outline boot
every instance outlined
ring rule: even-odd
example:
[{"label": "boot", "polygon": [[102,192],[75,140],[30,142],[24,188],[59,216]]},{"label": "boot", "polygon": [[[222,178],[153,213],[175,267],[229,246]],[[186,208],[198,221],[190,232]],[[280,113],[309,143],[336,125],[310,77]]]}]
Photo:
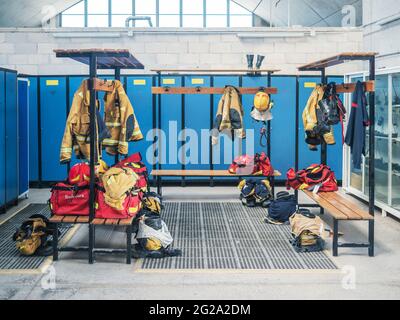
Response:
[{"label": "boot", "polygon": [[254,55],[250,54],[248,54],[247,56],[246,54],[248,65],[248,69],[253,69]]},{"label": "boot", "polygon": [[265,56],[259,55],[257,57],[256,69],[258,70],[260,69],[265,58]]}]

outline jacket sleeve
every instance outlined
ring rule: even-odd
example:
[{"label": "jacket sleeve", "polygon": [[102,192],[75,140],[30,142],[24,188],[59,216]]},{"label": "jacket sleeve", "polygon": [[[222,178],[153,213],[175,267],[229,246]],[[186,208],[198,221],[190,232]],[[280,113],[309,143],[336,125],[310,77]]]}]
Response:
[{"label": "jacket sleeve", "polygon": [[69,115],[66,124],[63,138],[60,153],[60,162],[63,163],[67,163],[71,161],[72,155],[73,140],[72,123],[73,120],[76,115],[78,106],[79,106],[82,100],[81,96],[75,95],[73,101]]},{"label": "jacket sleeve", "polygon": [[119,139],[118,149],[118,153],[123,154],[128,154],[128,141],[138,141],[144,138],[143,136],[136,118],[134,113],[133,108],[129,100],[129,99],[125,93],[120,93],[121,107],[121,129]]}]

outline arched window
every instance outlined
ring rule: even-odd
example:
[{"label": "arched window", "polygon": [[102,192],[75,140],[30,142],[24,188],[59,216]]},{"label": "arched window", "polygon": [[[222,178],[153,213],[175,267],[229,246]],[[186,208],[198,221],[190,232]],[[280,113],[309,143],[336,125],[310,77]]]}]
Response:
[{"label": "arched window", "polygon": [[[173,27],[196,28],[219,27],[253,27],[253,14],[249,11],[236,3],[232,0],[83,0],[60,14],[60,27],[124,27],[126,18],[133,15],[151,17],[152,22],[155,27]],[[140,27],[148,27],[147,21],[136,21],[133,26]]]}]

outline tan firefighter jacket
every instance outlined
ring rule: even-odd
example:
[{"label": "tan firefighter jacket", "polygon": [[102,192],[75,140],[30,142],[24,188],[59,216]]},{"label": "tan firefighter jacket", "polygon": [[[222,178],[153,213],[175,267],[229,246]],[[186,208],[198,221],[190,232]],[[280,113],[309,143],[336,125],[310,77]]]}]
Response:
[{"label": "tan firefighter jacket", "polygon": [[106,148],[106,152],[112,155],[118,153],[124,155],[128,154],[128,141],[137,141],[143,139],[143,136],[136,118],[133,108],[125,91],[123,86],[120,81],[114,81],[114,91],[106,94],[104,98],[105,104],[105,123],[111,135],[111,138],[103,140],[102,145]]},{"label": "tan firefighter jacket", "polygon": [[[319,135],[313,133],[318,124],[317,109],[319,109],[318,103],[323,99],[324,95],[324,86],[318,85],[313,91],[310,96],[307,103],[302,115],[304,130],[308,136],[314,137]],[[331,127],[331,132],[324,134],[322,138],[324,139],[327,144],[331,145],[335,144],[334,133],[333,135],[333,130]],[[315,145],[310,144],[309,146],[311,150],[317,149]]]},{"label": "tan firefighter jacket", "polygon": [[[66,163],[71,161],[72,153],[73,149],[78,159],[90,159],[90,141],[89,137],[90,115],[89,111],[90,109],[90,92],[88,89],[88,82],[85,80],[78,89],[75,94],[67,121],[61,147],[60,158],[61,163]],[[96,154],[99,155],[99,147],[96,145]]]}]

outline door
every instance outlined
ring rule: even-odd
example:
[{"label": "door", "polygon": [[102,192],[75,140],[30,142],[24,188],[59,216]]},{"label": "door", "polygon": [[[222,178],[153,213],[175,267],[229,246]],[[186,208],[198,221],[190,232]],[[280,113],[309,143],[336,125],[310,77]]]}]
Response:
[{"label": "door", "polygon": [[29,100],[28,79],[18,79],[18,104],[19,126],[19,194],[20,196],[28,192],[29,188],[29,128],[28,124],[29,106]]},{"label": "door", "polygon": [[5,175],[6,171],[5,158],[6,151],[5,138],[6,137],[5,122],[5,72],[0,70],[0,207],[4,206],[6,202],[5,199],[6,188],[5,185]]}]

